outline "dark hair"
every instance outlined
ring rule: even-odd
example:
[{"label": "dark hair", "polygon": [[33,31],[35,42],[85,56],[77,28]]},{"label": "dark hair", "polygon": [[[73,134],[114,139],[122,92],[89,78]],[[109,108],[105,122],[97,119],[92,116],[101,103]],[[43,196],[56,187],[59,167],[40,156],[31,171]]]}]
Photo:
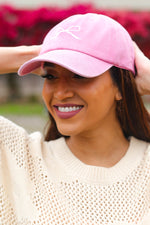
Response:
[{"label": "dark hair", "polygon": [[[115,85],[117,85],[122,97],[122,99],[116,102],[116,114],[119,121],[124,134],[127,139],[129,136],[133,136],[139,139],[150,142],[150,116],[144,105],[141,97],[138,92],[136,85],[135,80],[133,73],[127,70],[118,68],[117,67],[113,67],[110,69],[110,73],[113,81]],[[55,121],[51,115],[49,114],[50,122],[45,138],[46,141],[54,140],[60,137],[65,137],[64,135],[60,134],[57,128]]]}]

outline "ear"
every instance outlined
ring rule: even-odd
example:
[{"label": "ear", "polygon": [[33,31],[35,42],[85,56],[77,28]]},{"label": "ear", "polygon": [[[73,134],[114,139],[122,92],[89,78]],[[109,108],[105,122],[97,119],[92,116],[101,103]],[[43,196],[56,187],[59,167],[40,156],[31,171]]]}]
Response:
[{"label": "ear", "polygon": [[119,90],[117,90],[115,97],[116,102],[117,101],[122,100],[122,96]]}]

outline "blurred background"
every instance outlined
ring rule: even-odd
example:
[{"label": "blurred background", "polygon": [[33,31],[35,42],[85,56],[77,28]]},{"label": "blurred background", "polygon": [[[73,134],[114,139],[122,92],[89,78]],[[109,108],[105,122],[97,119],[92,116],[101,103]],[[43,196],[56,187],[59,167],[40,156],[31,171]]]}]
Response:
[{"label": "blurred background", "polygon": [[[150,0],[71,0],[4,0],[0,0],[0,46],[13,46],[24,45],[41,44],[44,37],[51,28],[62,20],[72,15],[81,13],[94,12],[103,14],[111,17],[123,25],[128,31],[132,37],[143,51],[146,56],[150,57]],[[0,76],[0,114],[5,116],[25,128],[29,133],[38,130],[43,131],[47,120],[47,113],[41,97],[43,82],[42,78],[34,75],[28,75],[20,78],[17,74],[7,74]],[[146,106],[149,110],[150,101],[150,97],[146,95],[143,99]]]},{"label": "blurred background", "polygon": [[49,7],[53,6],[64,7],[69,7],[75,4],[84,4],[91,3],[97,7],[99,8],[103,7],[101,8],[113,9],[111,8],[119,9],[123,8],[135,10],[136,9],[142,10],[145,9],[147,10],[150,5],[150,1],[148,0],[143,0],[145,1],[139,0],[121,0],[123,1],[117,0],[31,0],[20,0],[22,1],[16,0],[0,0],[0,3],[5,4],[9,4],[22,8],[26,7],[27,8],[31,8],[40,7],[44,5]]}]

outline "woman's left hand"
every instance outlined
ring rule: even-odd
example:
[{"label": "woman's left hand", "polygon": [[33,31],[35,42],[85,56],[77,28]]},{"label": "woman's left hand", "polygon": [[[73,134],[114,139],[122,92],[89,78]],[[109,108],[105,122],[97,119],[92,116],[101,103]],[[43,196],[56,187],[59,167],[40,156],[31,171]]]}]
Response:
[{"label": "woman's left hand", "polygon": [[138,89],[138,91],[140,94],[141,95],[149,95],[150,93],[150,61],[143,53],[136,44],[137,43],[133,42],[134,46],[135,56],[135,63],[137,71],[137,75],[135,79],[136,84]]}]

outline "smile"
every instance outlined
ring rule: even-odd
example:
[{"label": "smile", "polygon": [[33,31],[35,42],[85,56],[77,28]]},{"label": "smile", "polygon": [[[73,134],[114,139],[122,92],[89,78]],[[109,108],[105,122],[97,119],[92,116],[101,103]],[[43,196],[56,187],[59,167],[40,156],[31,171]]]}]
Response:
[{"label": "smile", "polygon": [[69,105],[62,105],[64,106],[56,105],[54,107],[55,111],[58,117],[62,119],[68,119],[74,116],[78,113],[80,112],[83,107],[84,106],[78,105],[73,105],[67,104]]},{"label": "smile", "polygon": [[76,111],[82,108],[82,106],[76,106],[78,107],[74,106],[72,107],[58,107],[58,111],[63,112],[69,112]]}]

